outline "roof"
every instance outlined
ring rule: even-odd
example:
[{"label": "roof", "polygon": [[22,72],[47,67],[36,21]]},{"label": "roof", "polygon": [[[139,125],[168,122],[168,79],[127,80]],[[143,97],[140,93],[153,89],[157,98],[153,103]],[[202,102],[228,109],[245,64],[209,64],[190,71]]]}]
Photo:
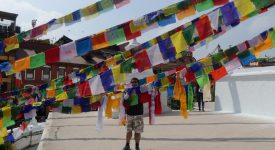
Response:
[{"label": "roof", "polygon": [[3,19],[11,20],[15,21],[18,15],[19,14],[10,13],[8,12],[0,11],[0,18]]}]

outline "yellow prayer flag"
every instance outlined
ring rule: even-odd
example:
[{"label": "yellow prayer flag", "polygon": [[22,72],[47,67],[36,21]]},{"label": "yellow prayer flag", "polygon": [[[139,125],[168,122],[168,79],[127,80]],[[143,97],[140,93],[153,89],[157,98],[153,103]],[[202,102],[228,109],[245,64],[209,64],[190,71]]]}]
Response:
[{"label": "yellow prayer flag", "polygon": [[4,139],[0,137],[0,145],[4,144]]},{"label": "yellow prayer flag", "polygon": [[16,61],[15,62],[13,68],[14,66],[14,71],[17,72],[23,71],[29,69],[30,67],[30,57],[25,57],[27,58],[23,58]]},{"label": "yellow prayer flag", "polygon": [[5,52],[8,52],[14,49],[19,48],[19,42],[17,36],[18,35],[14,35],[14,36],[4,39],[4,44],[6,45],[5,50]]},{"label": "yellow prayer flag", "polygon": [[147,26],[146,22],[144,18],[140,18],[140,19],[130,22],[129,26],[130,24],[130,29],[132,33],[134,33],[142,30],[146,28]]},{"label": "yellow prayer flag", "polygon": [[95,17],[99,15],[99,13],[98,13],[96,4],[92,4],[92,5],[86,7],[82,9],[81,10],[81,14],[84,18],[85,16],[85,19],[90,19]]},{"label": "yellow prayer flag", "polygon": [[122,94],[123,93],[121,93],[112,95],[113,96],[112,99],[112,109],[118,110],[119,112],[120,106],[120,102]]},{"label": "yellow prayer flag", "polygon": [[203,63],[204,67],[205,68],[203,68],[205,73],[208,74],[212,72],[214,70],[212,62],[212,58],[210,57],[206,57],[204,58],[198,61],[202,63]]},{"label": "yellow prayer flag", "polygon": [[54,98],[56,98],[56,102],[57,101],[67,100],[68,98],[68,96],[66,92],[63,92],[61,93]]},{"label": "yellow prayer flag", "polygon": [[72,106],[72,114],[80,114],[82,111],[81,106],[77,105],[76,106]]},{"label": "yellow prayer flag", "polygon": [[115,61],[114,57],[112,57],[108,59],[107,58],[106,63],[107,67],[109,67],[109,68],[116,65],[116,59]]},{"label": "yellow prayer flag", "polygon": [[256,10],[255,6],[254,5],[251,1],[252,0],[235,0],[234,3],[239,12],[241,17],[244,17]]},{"label": "yellow prayer flag", "polygon": [[111,94],[108,94],[107,97],[108,97],[107,100],[105,112],[105,117],[110,118],[112,118],[112,103]]},{"label": "yellow prayer flag", "polygon": [[72,13],[70,14],[69,14],[65,16],[64,17],[64,22],[67,23],[67,24],[72,22],[73,21],[73,17]]},{"label": "yellow prayer flag", "polygon": [[256,47],[254,51],[254,52],[256,55],[260,53],[273,47],[271,35],[270,37],[270,34],[269,34],[266,40],[256,45]]},{"label": "yellow prayer flag", "polygon": [[3,117],[7,118],[11,118],[11,107],[7,106],[6,106],[2,108],[3,116]]},{"label": "yellow prayer flag", "polygon": [[180,113],[186,120],[188,116],[187,108],[186,97],[186,93],[185,89],[181,84],[180,77],[179,73],[177,73],[176,84],[175,82],[174,91],[174,97],[175,99],[180,101]]},{"label": "yellow prayer flag", "polygon": [[126,74],[120,72],[121,66],[122,65],[118,65],[116,66],[112,69],[113,77],[116,85],[117,84],[124,83],[126,80]]},{"label": "yellow prayer flag", "polygon": [[176,13],[174,12],[177,12],[177,4],[173,4],[173,5],[167,7],[163,9],[162,10],[165,16],[169,16]]},{"label": "yellow prayer flag", "polygon": [[7,136],[8,135],[7,128],[3,127],[5,128],[1,128],[0,131],[0,139],[2,137],[3,138]]},{"label": "yellow prayer flag", "polygon": [[168,86],[169,85],[169,81],[167,77],[165,77],[161,79],[161,82],[162,86]]},{"label": "yellow prayer flag", "polygon": [[180,20],[181,20],[185,18],[186,17],[188,17],[194,15],[196,12],[195,8],[192,4],[192,6],[190,6],[187,8],[177,13],[176,15],[179,21]]},{"label": "yellow prayer flag", "polygon": [[177,53],[183,52],[182,51],[187,49],[188,47],[188,46],[182,33],[182,31],[178,31],[180,32],[177,32],[172,35],[170,36],[172,37],[170,37],[175,48]]}]

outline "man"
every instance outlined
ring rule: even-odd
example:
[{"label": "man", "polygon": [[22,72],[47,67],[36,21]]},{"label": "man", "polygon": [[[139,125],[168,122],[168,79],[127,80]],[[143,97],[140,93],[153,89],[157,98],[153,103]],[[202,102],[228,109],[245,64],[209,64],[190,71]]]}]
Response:
[{"label": "man", "polygon": [[134,131],[134,136],[136,144],[135,148],[137,149],[135,150],[140,150],[139,143],[141,138],[141,134],[143,131],[144,126],[143,117],[143,105],[140,101],[141,88],[140,88],[139,84],[139,80],[136,78],[132,78],[131,80],[132,88],[128,89],[124,92],[124,97],[125,111],[127,115],[127,129],[126,140],[126,144],[123,150],[130,150],[130,141],[132,137],[132,131]]}]

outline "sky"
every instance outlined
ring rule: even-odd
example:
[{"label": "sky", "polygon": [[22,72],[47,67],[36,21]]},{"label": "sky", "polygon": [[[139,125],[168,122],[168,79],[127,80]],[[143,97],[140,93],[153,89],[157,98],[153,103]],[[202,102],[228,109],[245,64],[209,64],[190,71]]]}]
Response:
[{"label": "sky", "polygon": [[[55,41],[64,35],[65,35],[74,40],[97,33],[114,26],[139,17],[148,13],[165,7],[180,1],[182,0],[131,0],[131,3],[119,9],[115,9],[105,13],[95,18],[88,20],[82,19],[82,21],[69,26],[64,26],[48,33],[46,36],[40,37],[43,39],[48,39]],[[47,0],[0,0],[0,10],[19,14],[16,25],[21,26],[22,31],[32,29],[31,22],[33,19],[37,19],[37,26],[46,23],[52,19],[60,17],[99,1],[99,0]],[[235,45],[246,40],[248,40],[275,25],[275,6],[268,12],[257,16],[242,23],[233,29],[209,44],[196,50],[194,53],[195,58],[199,59],[204,57],[213,51],[219,43],[223,49],[227,49],[231,45]],[[145,42],[180,25],[190,21],[195,18],[203,14],[208,12],[208,10],[197,15],[186,18],[174,24],[152,30],[146,33],[141,37],[137,38],[137,41],[141,43]],[[266,56],[275,57],[275,49],[271,49],[261,54],[261,56]]]}]

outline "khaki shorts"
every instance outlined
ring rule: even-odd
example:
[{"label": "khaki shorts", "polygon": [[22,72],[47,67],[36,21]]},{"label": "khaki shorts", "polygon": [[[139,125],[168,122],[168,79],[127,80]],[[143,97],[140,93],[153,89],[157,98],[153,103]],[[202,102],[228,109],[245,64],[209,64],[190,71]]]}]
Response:
[{"label": "khaki shorts", "polygon": [[135,131],[137,133],[142,133],[144,128],[143,116],[142,115],[134,116],[127,115],[127,132],[130,132]]}]

